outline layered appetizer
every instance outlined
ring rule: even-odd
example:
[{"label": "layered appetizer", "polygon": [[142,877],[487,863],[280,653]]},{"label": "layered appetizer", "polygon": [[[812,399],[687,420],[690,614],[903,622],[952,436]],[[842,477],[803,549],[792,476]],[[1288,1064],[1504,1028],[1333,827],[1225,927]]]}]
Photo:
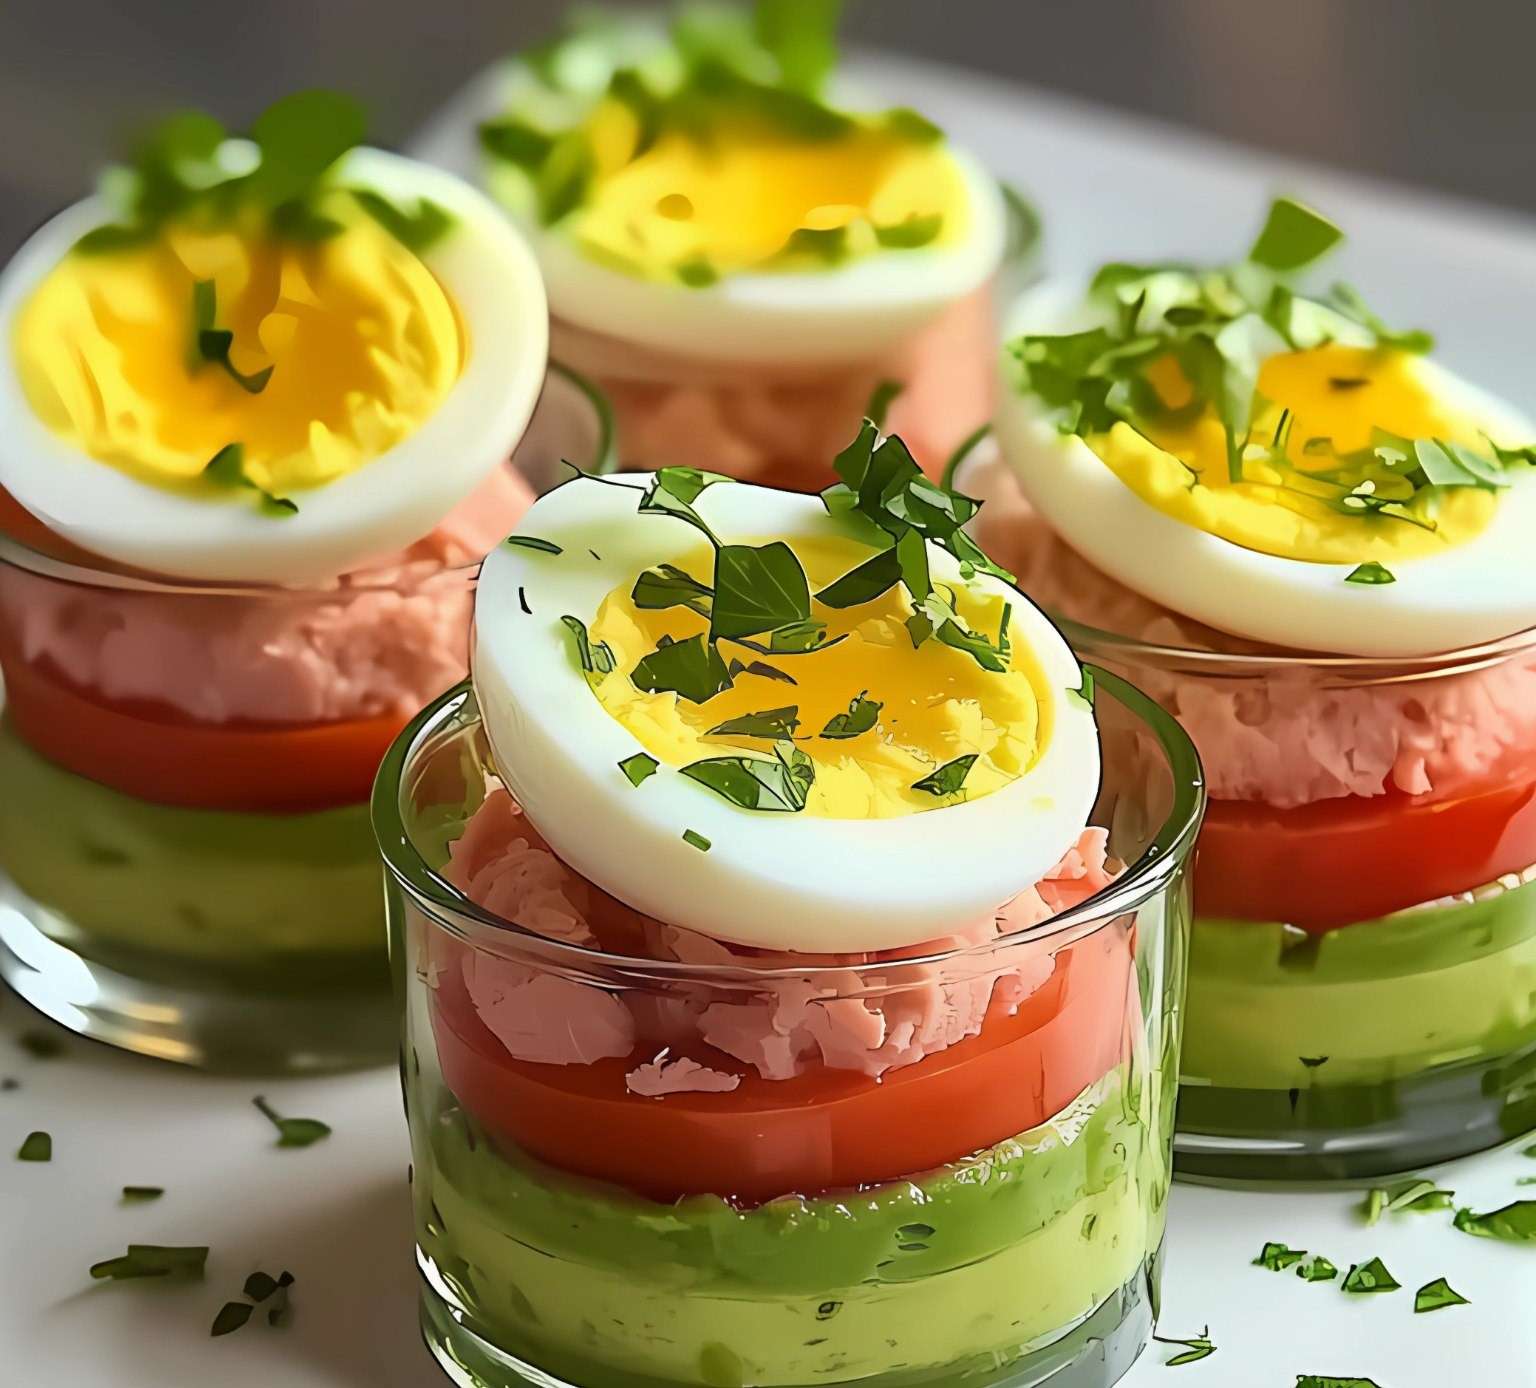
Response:
[{"label": "layered appetizer", "polygon": [[836,3],[788,4],[765,0],[753,7],[687,6],[672,15],[588,12],[554,40],[488,74],[423,150],[476,174],[530,237],[549,288],[555,354],[597,381],[615,401],[627,466],[690,465],[808,489],[828,483],[826,462],[851,434],[871,399],[890,399],[889,420],[932,474],[991,409],[993,318],[989,289],[1004,255],[1008,216],[999,186],[933,123],[910,108],[870,109],[837,80]]},{"label": "layered appetizer", "polygon": [[1109,1383],[1146,1343],[1166,1197],[1184,922],[1183,866],[1201,813],[1197,764],[1176,724],[1112,674],[1096,685],[1055,629],[963,531],[976,503],[927,481],[905,444],[867,422],[820,499],[731,481],[690,468],[570,482],[539,500],[487,563],[476,601],[473,684],[431,707],[397,744],[379,778],[374,815],[389,875],[392,947],[405,977],[405,1065],[426,1338],[445,1366],[482,1384],[700,1385]]},{"label": "layered appetizer", "polygon": [[503,216],[475,190],[443,172],[361,145],[362,121],[349,99],[311,91],[277,102],[239,139],[206,115],[181,115],[154,129],[98,192],[43,226],[0,275],[0,660],[6,694],[0,740],[0,894],[8,921],[0,969],[25,996],[70,1025],[154,1054],[206,1064],[324,1064],[371,1055],[388,1036],[381,910],[365,803],[382,751],[421,703],[464,675],[474,566],[532,498],[508,460],[542,391],[547,347],[546,307],[534,259]]},{"label": "layered appetizer", "polygon": [[1325,217],[1291,200],[1276,201],[1245,259],[1229,265],[1108,264],[1086,285],[1047,285],[1025,296],[1009,320],[999,432],[1006,473],[971,479],[995,498],[986,543],[1016,563],[1083,655],[1129,673],[1179,717],[1202,752],[1212,797],[1199,862],[1179,1148],[1191,1171],[1217,1175],[1352,1176],[1408,1167],[1485,1146],[1536,1124],[1536,887],[1536,703],[1536,574],[1529,543],[1536,510],[1531,424],[1514,410],[1432,360],[1427,334],[1390,328],[1350,286],[1309,289],[1307,275],[1342,235]]}]

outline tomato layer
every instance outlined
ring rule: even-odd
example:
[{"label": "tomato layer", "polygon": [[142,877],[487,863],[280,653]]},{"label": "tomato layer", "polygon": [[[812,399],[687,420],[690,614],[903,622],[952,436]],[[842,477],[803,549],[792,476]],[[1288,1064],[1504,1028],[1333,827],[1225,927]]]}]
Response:
[{"label": "tomato layer", "polygon": [[900,1178],[927,1171],[1035,1127],[1062,1109],[1127,1055],[1129,1029],[1138,1019],[1130,932],[1106,926],[1057,952],[1052,976],[1010,1014],[994,1000],[979,1034],[880,1078],[820,1067],[788,1080],[770,1080],[698,1041],[673,1050],[742,1079],[729,1093],[677,1093],[659,1099],[636,1096],[625,1088],[625,1074],[653,1056],[655,1045],[586,1066],[537,1064],[515,1060],[482,1023],[466,991],[457,960],[439,975],[432,1024],[447,1087],[493,1136],[563,1170],[624,1186],[658,1201],[707,1192],[755,1203],[788,1193],[811,1194]]},{"label": "tomato layer", "polygon": [[144,702],[108,703],[89,696],[10,650],[0,648],[5,684],[5,710],[21,737],[42,755],[67,770],[134,797],[156,803],[210,809],[280,813],[313,811],[366,801],[381,758],[405,721],[399,714],[322,724],[198,723],[176,709]]},{"label": "tomato layer", "polygon": [[1524,765],[1501,776],[1445,796],[1412,796],[1394,793],[1368,799],[1350,797],[1282,810],[1247,802],[1211,801],[1200,837],[1195,892],[1197,912],[1203,915],[1283,922],[1317,934],[1467,890],[1536,864],[1536,766]]}]

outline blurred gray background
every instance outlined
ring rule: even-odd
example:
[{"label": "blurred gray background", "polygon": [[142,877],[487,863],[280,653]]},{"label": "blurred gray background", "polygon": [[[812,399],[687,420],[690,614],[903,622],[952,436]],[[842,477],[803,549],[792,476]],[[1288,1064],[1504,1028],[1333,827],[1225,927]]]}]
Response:
[{"label": "blurred gray background", "polygon": [[[959,64],[1285,153],[1536,212],[1536,4],[1523,0],[850,0],[848,40]],[[346,88],[368,101],[379,141],[396,143],[478,67],[549,29],[566,5],[556,0],[0,0],[0,259],[49,212],[80,194],[124,127],[177,106],[202,105],[237,125],[285,90],[313,84]]]}]

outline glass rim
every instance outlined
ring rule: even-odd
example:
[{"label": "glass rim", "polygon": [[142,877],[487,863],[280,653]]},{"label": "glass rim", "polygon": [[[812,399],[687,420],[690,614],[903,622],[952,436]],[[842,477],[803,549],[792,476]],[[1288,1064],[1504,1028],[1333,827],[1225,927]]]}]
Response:
[{"label": "glass rim", "polygon": [[[395,583],[369,583],[367,569],[333,577],[328,583],[293,586],[232,582],[204,582],[125,568],[109,568],[48,554],[0,531],[0,565],[78,587],[195,598],[298,599],[387,590]],[[551,376],[558,377],[575,390],[597,420],[598,434],[594,472],[601,475],[616,469],[616,425],[612,406],[603,392],[585,376],[559,362],[549,360],[538,400],[543,401]],[[425,581],[432,582],[455,578],[472,579],[482,563],[479,558],[462,564],[438,566]],[[507,462],[515,463],[516,446]],[[354,580],[343,585],[341,578]]]},{"label": "glass rim", "polygon": [[576,964],[616,969],[635,976],[751,981],[813,977],[830,973],[889,976],[900,969],[985,957],[1025,942],[1034,942],[1091,926],[1086,935],[1139,908],[1164,889],[1189,860],[1206,807],[1207,793],[1200,757],[1191,739],[1175,718],[1129,681],[1097,666],[1087,665],[1096,691],[1104,690],[1154,736],[1173,780],[1173,804],[1139,857],[1110,883],[1079,904],[1032,925],[976,943],[956,945],[910,957],[852,964],[825,962],[753,968],[748,965],[699,964],[619,954],[553,939],[481,907],[424,861],[406,828],[401,808],[408,771],[424,751],[447,737],[460,715],[480,721],[478,709],[466,716],[465,704],[475,696],[468,678],[433,700],[395,737],[374,781],[369,813],[385,871],[435,923],[473,945],[478,942],[451,917],[457,917],[474,927]]}]

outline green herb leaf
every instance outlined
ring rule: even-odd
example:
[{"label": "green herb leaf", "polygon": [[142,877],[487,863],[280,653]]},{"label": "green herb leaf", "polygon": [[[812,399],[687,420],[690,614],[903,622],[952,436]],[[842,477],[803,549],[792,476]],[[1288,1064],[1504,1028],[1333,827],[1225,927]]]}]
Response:
[{"label": "green herb leaf", "polygon": [[902,565],[894,547],[877,551],[874,555],[843,575],[816,595],[816,602],[835,609],[844,609],[864,604],[882,595],[902,579]]},{"label": "green herb leaf", "polygon": [[763,661],[755,661],[745,664],[733,658],[728,667],[728,673],[733,680],[743,674],[758,676],[793,685],[798,683],[790,674]]},{"label": "green herb leaf", "polygon": [[877,427],[883,429],[890,405],[906,389],[903,382],[891,379],[884,379],[877,383],[872,392],[864,412],[865,417]]},{"label": "green herb leaf", "polygon": [[244,1294],[254,1302],[260,1303],[279,1291],[293,1283],[294,1279],[291,1273],[285,1271],[280,1278],[274,1278],[262,1271],[258,1270],[248,1276],[243,1287]]},{"label": "green herb leaf", "polygon": [[732,686],[732,678],[717,648],[700,634],[682,641],[667,642],[639,661],[630,677],[637,688],[647,692],[674,692],[690,702],[702,704]]},{"label": "green herb leaf", "polygon": [[363,142],[367,121],[359,104],[341,93],[315,89],[287,95],[265,109],[252,125],[251,136],[260,147],[261,157],[254,179],[268,205],[276,206],[305,195],[345,152]]},{"label": "green herb leaf", "polygon": [[38,1059],[50,1059],[60,1057],[65,1051],[64,1044],[53,1033],[37,1030],[22,1031],[17,1037],[17,1044],[32,1057]]},{"label": "green herb leaf", "polygon": [[789,742],[780,742],[775,746],[773,759],[746,756],[703,760],[681,768],[681,774],[705,786],[740,808],[769,812],[797,812],[804,809],[808,792],[814,780],[814,765],[806,754]]},{"label": "green herb leaf", "polygon": [[226,1302],[218,1312],[212,1324],[210,1336],[217,1337],[231,1333],[243,1327],[249,1320],[254,1308],[251,1304],[244,1302]]},{"label": "green herb leaf", "polygon": [[710,615],[709,603],[715,591],[675,565],[664,563],[642,573],[637,580],[631,594],[632,601],[641,610],[663,610],[678,606],[684,606],[706,618]]},{"label": "green herb leaf", "polygon": [[834,715],[826,724],[819,736],[830,739],[846,739],[856,737],[872,730],[876,727],[883,703],[868,699],[866,690],[851,700],[847,712]]},{"label": "green herb leaf", "polygon": [[947,460],[942,473],[941,486],[948,491],[953,489],[958,470],[974,451],[992,432],[992,426],[989,421],[978,426],[958,444]]},{"label": "green herb leaf", "polygon": [[205,465],[201,474],[204,479],[222,489],[248,489],[257,492],[260,509],[269,514],[280,515],[296,513],[298,509],[295,503],[267,492],[249,477],[245,470],[243,444],[231,443],[220,449]]},{"label": "green herb leaf", "polygon": [[1399,1289],[1401,1284],[1396,1281],[1379,1258],[1372,1257],[1367,1263],[1351,1265],[1340,1287],[1344,1292],[1354,1294],[1375,1294],[1391,1292]]},{"label": "green herb leaf", "polygon": [[1094,707],[1095,685],[1093,670],[1087,666],[1081,666],[1082,682],[1078,688],[1066,690],[1067,696],[1092,713]]},{"label": "green herb leaf", "polygon": [[815,259],[828,266],[837,264],[848,257],[848,229],[845,225],[828,228],[816,228],[802,227],[793,230],[780,255],[789,259],[804,257]]},{"label": "green herb leaf", "polygon": [[810,619],[810,592],[805,572],[793,550],[782,540],[761,546],[723,545],[717,550],[714,577],[714,597],[711,613],[711,635],[712,639],[751,637],[788,625],[802,623]]},{"label": "green herb leaf", "polygon": [[687,287],[699,289],[707,288],[719,282],[721,274],[708,259],[702,255],[695,255],[680,262],[673,268],[678,280]]},{"label": "green herb leaf", "polygon": [[700,851],[708,852],[712,846],[710,840],[692,830],[688,829],[683,832],[682,837],[685,842]]},{"label": "green herb leaf", "polygon": [[352,188],[352,195],[362,209],[406,248],[419,254],[442,239],[454,225],[454,218],[438,204],[424,197],[416,199],[414,210],[408,211],[371,189]]},{"label": "green herb leaf", "polygon": [[575,658],[581,670],[587,674],[607,675],[616,668],[616,659],[610,646],[606,642],[592,643],[586,625],[577,617],[567,614],[559,619],[571,634]]},{"label": "green herb leaf", "polygon": [[1454,1192],[1436,1187],[1435,1182],[1422,1178],[1410,1177],[1368,1191],[1360,1211],[1368,1225],[1376,1223],[1382,1213],[1415,1212],[1421,1213],[1453,1208]]},{"label": "green herb leaf", "polygon": [[1453,1222],[1455,1228],[1467,1234],[1517,1243],[1536,1242],[1536,1201],[1517,1201],[1490,1212],[1478,1214],[1467,1208],[1458,1209]]},{"label": "green herb leaf", "polygon": [[978,758],[978,754],[967,754],[944,764],[928,775],[913,784],[911,788],[937,796],[944,796],[959,793],[970,770]]},{"label": "green herb leaf", "polygon": [[1306,1250],[1292,1249],[1283,1243],[1266,1241],[1259,1256],[1253,1260],[1253,1265],[1262,1267],[1273,1272],[1279,1272],[1299,1263],[1306,1257]]},{"label": "green herb leaf", "polygon": [[1210,1338],[1209,1328],[1207,1325],[1198,1336],[1187,1339],[1167,1338],[1155,1334],[1151,1337],[1155,1342],[1166,1345],[1180,1347],[1182,1351],[1165,1361],[1164,1367],[1175,1367],[1200,1361],[1216,1352],[1216,1347]]},{"label": "green herb leaf", "polygon": [[52,1136],[47,1131],[33,1131],[26,1136],[17,1153],[17,1159],[24,1162],[46,1163],[51,1161],[53,1152]]},{"label": "green herb leaf", "polygon": [[1331,1261],[1321,1255],[1313,1255],[1312,1257],[1298,1264],[1295,1270],[1297,1276],[1308,1282],[1325,1282],[1334,1280],[1338,1275],[1338,1269]]},{"label": "green herb leaf", "polygon": [[[290,1309],[289,1298],[289,1291],[295,1280],[292,1274],[285,1270],[280,1275],[271,1293],[271,1304],[268,1308],[267,1315],[269,1327],[278,1327],[286,1321]],[[251,1278],[246,1283],[248,1296],[250,1294]],[[260,1302],[266,1297],[255,1297]]]},{"label": "green herb leaf", "polygon": [[165,1246],[142,1244],[128,1244],[126,1254],[94,1264],[90,1269],[92,1279],[121,1281],[148,1278],[164,1278],[168,1280],[197,1280],[203,1278],[208,1251],[208,1246]]},{"label": "green herb leaf", "polygon": [[710,729],[705,736],[737,736],[767,738],[775,740],[791,738],[799,725],[798,706],[786,706],[743,715],[725,721]]},{"label": "green herb leaf", "polygon": [[492,156],[531,173],[535,172],[542,166],[554,147],[555,137],[525,122],[510,117],[479,124],[477,134],[481,148]]},{"label": "green herb leaf", "polygon": [[818,96],[838,60],[836,34],[842,11],[842,0],[758,0],[753,12],[756,39],[777,61],[781,83],[788,90],[810,98]]},{"label": "green herb leaf", "polygon": [[307,1147],[329,1136],[332,1130],[328,1125],[315,1119],[281,1117],[260,1095],[251,1102],[273,1124],[279,1135],[276,1145],[280,1147]]},{"label": "green herb leaf", "polygon": [[942,230],[944,219],[942,213],[924,214],[912,213],[900,222],[888,224],[876,224],[874,228],[877,244],[888,249],[914,249],[926,246],[936,240]]},{"label": "green herb leaf", "polygon": [[651,776],[655,774],[659,766],[657,759],[641,751],[619,762],[618,766],[633,786],[638,787]]},{"label": "green herb leaf", "polygon": [[1247,255],[1250,262],[1281,273],[1294,272],[1314,262],[1344,238],[1340,228],[1311,208],[1288,198],[1278,198],[1271,204],[1264,227]]},{"label": "green herb leaf", "polygon": [[815,618],[802,621],[788,623],[769,633],[768,645],[763,647],[750,641],[737,642],[765,654],[807,654],[846,639],[843,635],[829,642],[826,637],[826,623]]},{"label": "green herb leaf", "polygon": [[1340,1377],[1303,1374],[1298,1376],[1294,1388],[1381,1388],[1374,1380],[1357,1377]]},{"label": "green herb leaf", "polygon": [[215,328],[217,311],[215,282],[210,279],[194,282],[193,293],[194,344],[197,361],[219,364],[240,387],[250,394],[259,394],[265,389],[274,369],[272,365],[250,374],[241,373],[231,362],[229,355],[233,342],[233,332]]},{"label": "green herb leaf", "polygon": [[727,479],[692,468],[668,467],[657,471],[647,492],[637,508],[639,512],[666,514],[685,521],[703,534],[714,547],[719,545],[712,531],[695,510],[692,504],[707,486]]},{"label": "green herb leaf", "polygon": [[1376,561],[1368,561],[1357,566],[1343,580],[1348,583],[1372,586],[1390,584],[1396,581],[1395,576],[1392,572]]},{"label": "green herb leaf", "polygon": [[547,540],[531,536],[514,534],[508,536],[503,542],[507,547],[516,548],[521,548],[552,555],[559,555],[563,553],[563,548],[559,545]]},{"label": "green herb leaf", "polygon": [[1371,310],[1357,291],[1347,284],[1337,283],[1330,290],[1329,301],[1332,307],[1366,328],[1373,334],[1380,346],[1413,354],[1424,354],[1433,350],[1434,340],[1432,335],[1422,330],[1396,331],[1390,328]]},{"label": "green herb leaf", "polygon": [[1426,1313],[1453,1306],[1470,1304],[1469,1300],[1451,1288],[1444,1277],[1440,1277],[1418,1289],[1415,1295],[1414,1310],[1415,1314]]},{"label": "green herb leaf", "polygon": [[148,1203],[159,1199],[165,1194],[164,1188],[152,1186],[123,1186],[120,1199],[126,1204]]}]

